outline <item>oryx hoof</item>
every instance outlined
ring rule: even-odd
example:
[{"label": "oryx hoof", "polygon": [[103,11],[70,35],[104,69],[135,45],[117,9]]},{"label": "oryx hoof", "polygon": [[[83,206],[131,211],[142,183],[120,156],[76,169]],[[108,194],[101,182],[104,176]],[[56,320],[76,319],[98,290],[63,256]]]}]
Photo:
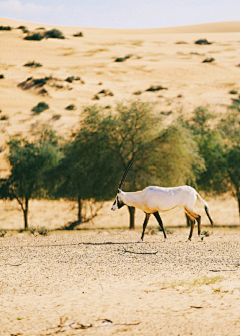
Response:
[{"label": "oryx hoof", "polygon": [[165,237],[164,242],[167,242],[167,238],[166,239]]},{"label": "oryx hoof", "polygon": [[143,241],[143,239],[141,239],[136,243],[142,243]]}]

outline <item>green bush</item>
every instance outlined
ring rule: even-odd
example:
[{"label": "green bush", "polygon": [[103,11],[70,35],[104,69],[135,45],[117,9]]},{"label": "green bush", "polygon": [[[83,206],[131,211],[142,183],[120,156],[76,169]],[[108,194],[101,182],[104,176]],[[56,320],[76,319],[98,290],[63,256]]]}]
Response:
[{"label": "green bush", "polygon": [[2,74],[0,74],[0,79],[4,79],[6,77]]},{"label": "green bush", "polygon": [[115,59],[115,62],[123,62],[127,59],[124,57],[119,57]]},{"label": "green bush", "polygon": [[27,28],[24,26],[22,25],[17,28],[18,29],[22,30],[23,33],[28,33],[29,32]]},{"label": "green bush", "polygon": [[71,76],[65,79],[67,80],[64,80],[70,83],[72,83],[74,80],[75,79],[74,76]]},{"label": "green bush", "polygon": [[216,60],[213,58],[206,58],[206,59],[201,62],[204,63],[210,63]]},{"label": "green bush", "polygon": [[27,40],[40,41],[41,41],[44,37],[45,36],[39,33],[34,33],[32,34],[28,35],[23,39]]},{"label": "green bush", "polygon": [[49,105],[44,102],[39,102],[37,106],[33,107],[32,110],[34,113],[35,114],[39,114],[44,111],[44,110],[49,109]]},{"label": "green bush", "polygon": [[210,42],[205,39],[200,39],[196,41],[195,40],[195,44],[202,45],[208,45],[213,43],[211,42]]},{"label": "green bush", "polygon": [[75,110],[76,108],[74,104],[71,104],[69,105],[64,109],[69,110]]},{"label": "green bush", "polygon": [[1,121],[5,121],[9,119],[9,116],[5,115],[1,116],[0,119]]},{"label": "green bush", "polygon": [[231,90],[230,92],[229,90],[229,94],[237,94],[239,93],[235,90]]},{"label": "green bush", "polygon": [[65,39],[65,38],[61,31],[60,31],[56,29],[52,29],[50,30],[45,32],[44,37],[48,39],[49,38]]},{"label": "green bush", "polygon": [[13,30],[12,29],[12,27],[8,26],[0,26],[0,30],[4,31],[2,30],[7,31]]}]

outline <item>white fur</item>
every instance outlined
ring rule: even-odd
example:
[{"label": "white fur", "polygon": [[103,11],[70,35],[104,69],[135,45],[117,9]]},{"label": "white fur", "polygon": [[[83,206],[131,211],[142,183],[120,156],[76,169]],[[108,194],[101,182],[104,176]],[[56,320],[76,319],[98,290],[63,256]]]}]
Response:
[{"label": "white fur", "polygon": [[[146,213],[165,212],[178,207],[186,208],[192,210],[198,196],[204,205],[208,207],[207,203],[205,202],[195,189],[189,186],[185,185],[185,186],[174,187],[170,188],[166,188],[155,186],[151,186],[147,187],[141,191],[135,192],[124,192],[120,190],[117,195],[118,199],[127,205],[140,209]],[[113,210],[117,210],[117,203],[110,208]]]}]

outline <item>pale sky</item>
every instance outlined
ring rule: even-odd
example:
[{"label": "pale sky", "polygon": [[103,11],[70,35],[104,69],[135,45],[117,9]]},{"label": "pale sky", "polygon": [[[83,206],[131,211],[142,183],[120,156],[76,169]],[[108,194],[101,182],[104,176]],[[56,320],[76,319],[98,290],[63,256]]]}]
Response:
[{"label": "pale sky", "polygon": [[22,20],[26,21],[50,24],[85,27],[120,28],[149,28],[166,27],[187,25],[223,21],[240,21],[240,0],[139,0],[66,0],[40,0],[0,0],[0,17]]}]

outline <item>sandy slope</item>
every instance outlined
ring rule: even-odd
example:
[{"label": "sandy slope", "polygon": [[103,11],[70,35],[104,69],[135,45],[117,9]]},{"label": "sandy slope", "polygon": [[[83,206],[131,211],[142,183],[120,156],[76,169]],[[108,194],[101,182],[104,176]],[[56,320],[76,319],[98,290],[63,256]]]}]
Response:
[{"label": "sandy slope", "polygon": [[[0,73],[6,77],[0,80],[0,104],[1,116],[6,116],[9,120],[0,120],[0,163],[1,175],[6,174],[8,169],[4,160],[5,142],[10,134],[34,135],[41,126],[52,125],[59,133],[70,134],[78,123],[82,107],[91,104],[97,104],[114,107],[117,101],[139,99],[155,103],[157,112],[173,112],[169,115],[164,117],[164,122],[169,123],[179,114],[189,115],[195,108],[201,105],[208,105],[218,113],[224,112],[234,96],[229,94],[230,90],[240,91],[240,83],[239,78],[240,22],[226,22],[184,27],[138,30],[103,29],[72,27],[59,27],[35,23],[23,22],[1,18],[0,25],[9,25],[16,28],[20,25],[24,25],[31,31],[38,28],[59,28],[67,38],[63,40],[26,41],[21,30],[15,29],[11,31],[0,31]],[[23,90],[17,85],[30,77],[37,78],[43,78],[46,76],[56,78],[63,88],[58,88],[49,83],[44,86],[47,92],[46,96],[39,95],[36,89]],[[45,101],[51,108],[38,116],[33,116],[31,109],[41,101]],[[151,85],[161,85],[169,90],[154,92],[145,92]],[[42,63],[42,67],[33,69],[23,66],[26,62],[33,61]],[[113,96],[99,95],[100,100],[93,100],[94,96],[103,89],[112,91]],[[195,45],[194,42],[200,38],[205,38],[214,43],[210,45]],[[69,83],[64,80],[70,76],[80,77],[81,81]],[[116,63],[115,58],[127,56],[132,56],[124,62]],[[202,63],[204,58],[215,57],[215,63]],[[69,111],[64,109],[70,104],[74,104],[77,110]],[[79,31],[83,31],[84,37],[72,37]],[[137,97],[134,93],[139,91],[143,92]]]}]

